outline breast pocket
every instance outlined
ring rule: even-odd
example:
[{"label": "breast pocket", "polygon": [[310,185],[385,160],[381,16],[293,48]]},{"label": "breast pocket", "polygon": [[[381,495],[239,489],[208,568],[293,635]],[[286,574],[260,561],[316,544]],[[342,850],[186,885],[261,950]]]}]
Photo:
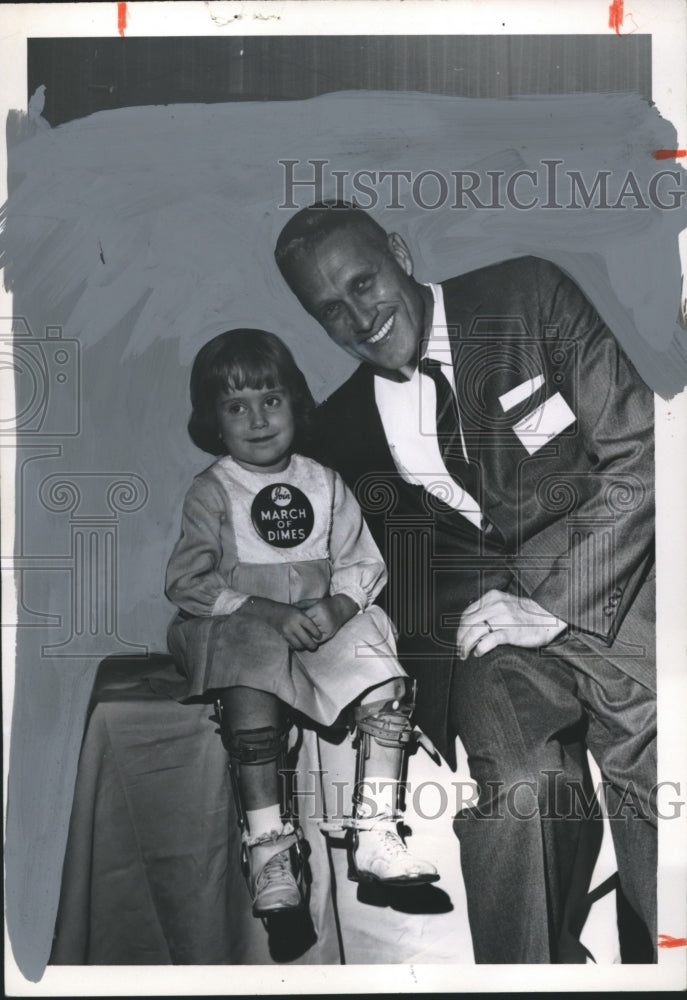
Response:
[{"label": "breast pocket", "polygon": [[532,455],[574,424],[576,420],[575,414],[561,394],[558,392],[548,398],[523,418],[513,425],[513,431],[528,453]]}]

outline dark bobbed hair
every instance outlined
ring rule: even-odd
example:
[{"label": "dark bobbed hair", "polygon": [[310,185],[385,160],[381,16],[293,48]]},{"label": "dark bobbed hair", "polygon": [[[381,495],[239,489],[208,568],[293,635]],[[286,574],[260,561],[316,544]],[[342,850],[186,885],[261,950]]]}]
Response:
[{"label": "dark bobbed hair", "polygon": [[193,442],[202,450],[216,456],[227,455],[227,449],[220,436],[217,408],[218,398],[230,387],[237,390],[282,387],[288,392],[293,409],[296,429],[294,450],[302,449],[308,438],[311,417],[315,404],[304,376],[286,345],[275,334],[259,329],[240,328],[227,331],[213,338],[200,349],[193,363],[190,381],[192,412],[188,425],[189,434]]},{"label": "dark bobbed hair", "polygon": [[384,251],[388,250],[388,233],[367,212],[345,201],[330,200],[318,202],[299,211],[285,224],[278,238],[275,248],[275,260],[283,277],[294,293],[298,295],[297,284],[294,273],[295,266],[323,240],[332,234],[344,230],[354,230],[364,235],[375,245]]}]

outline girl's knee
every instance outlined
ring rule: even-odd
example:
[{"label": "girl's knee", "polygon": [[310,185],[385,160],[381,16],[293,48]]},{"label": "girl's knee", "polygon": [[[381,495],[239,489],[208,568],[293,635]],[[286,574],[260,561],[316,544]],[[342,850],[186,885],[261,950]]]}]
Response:
[{"label": "girl's knee", "polygon": [[403,700],[406,695],[406,680],[402,677],[395,677],[367,691],[361,699],[362,704],[384,700]]},{"label": "girl's knee", "polygon": [[232,725],[237,728],[258,728],[263,726],[278,725],[282,719],[283,715],[282,705],[278,698],[272,693],[243,686],[222,689],[220,697],[224,709]]}]

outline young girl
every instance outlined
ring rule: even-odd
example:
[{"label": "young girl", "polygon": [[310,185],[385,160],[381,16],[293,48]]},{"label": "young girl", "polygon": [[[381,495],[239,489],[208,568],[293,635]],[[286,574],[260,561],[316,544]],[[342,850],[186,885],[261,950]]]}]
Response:
[{"label": "young girl", "polygon": [[192,368],[190,436],[199,447],[220,459],[195,479],[185,499],[181,535],[167,567],[166,593],[180,610],[168,633],[170,651],[190,681],[189,696],[210,696],[219,702],[220,732],[238,774],[238,783],[247,826],[243,836],[249,859],[249,885],[256,917],[301,905],[301,896],[289,861],[295,830],[280,817],[277,758],[286,738],[285,705],[329,727],[346,707],[352,706],[364,755],[365,809],[354,791],[353,877],[403,885],[437,880],[435,867],[412,857],[398,833],[398,786],[404,747],[410,737],[410,706],[404,704],[406,677],[396,658],[390,621],[372,602],[386,581],[385,567],[354,498],[337,473],[293,451],[314,406],[306,381],[285,345],[272,333],[239,328],[217,336],[200,350]]}]

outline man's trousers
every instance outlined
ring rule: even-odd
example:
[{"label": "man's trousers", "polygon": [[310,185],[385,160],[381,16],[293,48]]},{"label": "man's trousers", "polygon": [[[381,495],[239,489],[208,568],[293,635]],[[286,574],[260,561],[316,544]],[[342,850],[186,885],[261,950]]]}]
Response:
[{"label": "man's trousers", "polygon": [[572,961],[566,948],[570,912],[580,894],[585,894],[591,873],[588,846],[593,837],[593,804],[586,755],[587,746],[601,770],[605,801],[612,831],[621,887],[633,910],[644,922],[655,948],[656,912],[657,829],[650,794],[656,782],[656,695],[572,637],[545,650],[530,650],[504,645],[479,658],[455,661],[451,689],[450,722],[465,746],[471,773],[479,788],[479,801],[458,813],[453,826],[459,839],[475,958],[478,963],[543,963]]}]

